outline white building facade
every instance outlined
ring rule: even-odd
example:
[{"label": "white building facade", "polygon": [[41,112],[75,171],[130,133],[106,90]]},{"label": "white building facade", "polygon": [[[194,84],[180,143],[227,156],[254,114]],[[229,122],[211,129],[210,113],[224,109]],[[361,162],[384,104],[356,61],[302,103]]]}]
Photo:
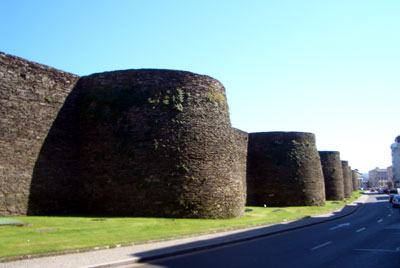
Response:
[{"label": "white building facade", "polygon": [[397,136],[394,143],[391,145],[392,157],[393,177],[393,179],[394,187],[399,188],[400,188],[400,136]]},{"label": "white building facade", "polygon": [[369,174],[369,187],[387,187],[391,181],[388,175],[388,173],[387,169],[381,169],[377,167],[377,168],[368,172]]}]

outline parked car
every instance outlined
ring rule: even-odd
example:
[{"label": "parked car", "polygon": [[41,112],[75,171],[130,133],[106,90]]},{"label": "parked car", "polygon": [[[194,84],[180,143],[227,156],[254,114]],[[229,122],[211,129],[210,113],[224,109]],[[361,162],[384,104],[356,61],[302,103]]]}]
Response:
[{"label": "parked car", "polygon": [[398,207],[400,207],[400,195],[394,195],[392,199],[392,204],[393,208]]},{"label": "parked car", "polygon": [[393,188],[389,190],[389,194],[399,194],[398,189],[397,188]]},{"label": "parked car", "polygon": [[384,194],[389,194],[389,189],[386,187],[385,187],[382,189]]},{"label": "parked car", "polygon": [[394,195],[400,194],[399,193],[399,192],[397,188],[393,188],[389,190],[389,203],[393,203],[392,202]]},{"label": "parked car", "polygon": [[388,193],[388,188],[387,187],[383,187],[378,189],[378,193],[381,194]]}]

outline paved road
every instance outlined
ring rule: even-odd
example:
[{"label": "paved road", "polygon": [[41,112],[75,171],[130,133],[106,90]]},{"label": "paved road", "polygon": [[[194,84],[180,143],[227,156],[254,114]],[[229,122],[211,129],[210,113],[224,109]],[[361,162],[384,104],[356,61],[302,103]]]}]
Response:
[{"label": "paved road", "polygon": [[301,229],[241,243],[164,259],[148,263],[132,265],[127,267],[228,267],[314,267],[323,268],[338,267],[342,268],[353,267],[400,267],[400,209],[393,209],[388,202],[388,195],[370,195],[364,206],[355,213],[345,218]]}]

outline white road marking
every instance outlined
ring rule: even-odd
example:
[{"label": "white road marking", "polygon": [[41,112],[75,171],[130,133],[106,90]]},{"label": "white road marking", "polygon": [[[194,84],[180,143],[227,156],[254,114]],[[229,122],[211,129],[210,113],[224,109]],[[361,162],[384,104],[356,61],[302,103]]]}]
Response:
[{"label": "white road marking", "polygon": [[349,226],[350,226],[350,223],[342,223],[344,224],[340,224],[336,226],[329,229],[330,230],[334,230],[342,227]]},{"label": "white road marking", "polygon": [[332,243],[332,241],[329,241],[325,243],[317,246],[311,249],[313,251],[328,245]]},{"label": "white road marking", "polygon": [[377,222],[379,223],[383,221],[383,219],[379,219]]},{"label": "white road marking", "polygon": [[366,228],[362,228],[360,229],[359,229],[356,231],[357,233],[362,231],[366,230]]}]

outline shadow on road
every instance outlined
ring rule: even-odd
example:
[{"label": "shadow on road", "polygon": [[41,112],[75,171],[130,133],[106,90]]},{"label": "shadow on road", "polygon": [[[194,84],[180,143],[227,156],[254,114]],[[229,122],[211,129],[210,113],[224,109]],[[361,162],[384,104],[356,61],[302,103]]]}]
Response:
[{"label": "shadow on road", "polygon": [[385,200],[389,200],[389,196],[377,196],[376,199],[380,201]]},{"label": "shadow on road", "polygon": [[[146,262],[162,258],[169,257],[192,252],[214,248],[230,244],[248,241],[259,238],[271,236],[278,233],[288,232],[291,231],[334,220],[339,219],[354,213],[366,204],[360,203],[356,203],[356,205],[347,205],[341,210],[325,216],[309,217],[286,223],[281,223],[249,230],[210,239],[205,239],[178,245],[132,254],[132,256],[141,258],[139,262]],[[377,205],[377,203],[367,203],[370,205]]]}]

